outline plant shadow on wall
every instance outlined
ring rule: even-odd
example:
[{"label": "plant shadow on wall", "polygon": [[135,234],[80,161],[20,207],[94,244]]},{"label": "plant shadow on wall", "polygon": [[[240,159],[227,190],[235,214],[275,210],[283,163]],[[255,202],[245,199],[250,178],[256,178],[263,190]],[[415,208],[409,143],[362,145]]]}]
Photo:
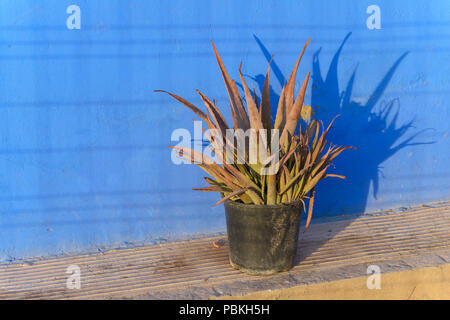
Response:
[{"label": "plant shadow on wall", "polygon": [[[322,78],[319,60],[321,48],[314,53],[313,60],[311,99],[311,105],[316,112],[314,117],[328,124],[336,114],[340,114],[330,135],[330,140],[340,145],[353,145],[358,151],[349,152],[336,159],[335,164],[338,172],[348,178],[344,181],[335,181],[329,180],[318,186],[317,197],[314,210],[316,214],[325,216],[346,215],[346,219],[339,224],[339,230],[329,230],[325,238],[330,239],[346,227],[356,215],[365,212],[371,185],[373,190],[373,197],[377,199],[379,178],[382,173],[382,164],[401,149],[416,145],[431,144],[435,141],[425,142],[416,141],[425,130],[410,133],[414,123],[414,119],[402,124],[398,123],[400,108],[400,103],[398,99],[387,101],[381,100],[382,96],[397,68],[407,56],[408,52],[403,53],[388,70],[364,105],[352,99],[352,90],[356,78],[357,66],[353,72],[344,90],[340,93],[338,79],[338,64],[341,51],[352,33],[348,33],[333,57],[325,79]],[[311,232],[312,237],[305,233],[305,240],[300,242],[300,251],[297,256],[300,261],[308,256],[326,243],[324,236]],[[258,37],[254,36],[259,47],[267,60],[272,60],[271,68],[281,86],[283,86],[286,80],[269,51]],[[252,77],[261,90],[265,79],[259,75]],[[271,89],[271,99],[278,101],[278,95]],[[308,246],[307,252],[301,250]]]}]

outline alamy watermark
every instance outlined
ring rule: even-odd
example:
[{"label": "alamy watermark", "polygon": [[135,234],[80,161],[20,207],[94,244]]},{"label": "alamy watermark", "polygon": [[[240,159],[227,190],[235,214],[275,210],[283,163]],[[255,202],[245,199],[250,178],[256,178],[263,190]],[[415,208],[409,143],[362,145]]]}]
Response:
[{"label": "alamy watermark", "polygon": [[73,5],[68,6],[66,10],[66,13],[70,15],[67,18],[66,23],[67,29],[71,30],[76,29],[81,29],[81,10],[79,6],[77,5],[71,4]]},{"label": "alamy watermark", "polygon": [[[272,175],[277,173],[279,168],[280,135],[278,129],[273,129],[269,130],[263,129],[256,130],[251,128],[247,130],[239,129],[225,129],[225,137],[220,129],[213,129],[203,130],[202,121],[194,121],[194,135],[193,140],[189,130],[182,128],[177,129],[172,132],[171,139],[172,142],[178,142],[173,148],[171,159],[174,164],[203,164],[210,165],[214,163],[223,164],[242,164],[247,163],[251,165],[259,165],[259,170],[261,175]],[[209,143],[205,147],[205,140]]]},{"label": "alamy watermark", "polygon": [[70,265],[66,270],[66,274],[70,274],[66,281],[66,287],[69,289],[80,289],[81,287],[81,270],[79,266],[75,265]]},{"label": "alamy watermark", "polygon": [[366,284],[368,289],[373,290],[373,289],[377,289],[377,290],[381,289],[381,268],[377,265],[369,265],[366,271],[369,276],[368,276]]},{"label": "alamy watermark", "polygon": [[371,15],[366,19],[366,25],[369,30],[380,29],[381,29],[381,10],[379,6],[377,5],[371,5],[367,7],[366,12],[366,13]]}]

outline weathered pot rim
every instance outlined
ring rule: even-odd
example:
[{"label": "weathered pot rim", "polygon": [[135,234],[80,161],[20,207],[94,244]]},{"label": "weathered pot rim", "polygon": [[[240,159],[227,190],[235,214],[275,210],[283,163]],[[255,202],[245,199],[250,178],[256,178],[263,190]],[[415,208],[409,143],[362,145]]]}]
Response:
[{"label": "weathered pot rim", "polygon": [[275,209],[289,207],[298,207],[299,203],[302,207],[304,205],[303,204],[302,200],[298,200],[290,202],[281,203],[272,205],[262,204],[263,205],[249,204],[245,204],[240,202],[229,200],[225,200],[224,203],[226,203],[231,206],[245,208],[259,209],[257,208],[266,209]]}]

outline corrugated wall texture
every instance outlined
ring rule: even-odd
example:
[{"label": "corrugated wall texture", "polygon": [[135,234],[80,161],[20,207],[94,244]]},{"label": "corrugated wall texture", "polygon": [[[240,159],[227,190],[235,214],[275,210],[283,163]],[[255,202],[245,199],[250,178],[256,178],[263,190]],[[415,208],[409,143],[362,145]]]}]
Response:
[{"label": "corrugated wall texture", "polygon": [[300,66],[299,83],[308,70],[313,73],[306,102],[316,109],[316,117],[326,122],[340,112],[332,137],[335,143],[355,145],[359,151],[349,151],[336,162],[335,172],[346,175],[348,180],[329,180],[319,187],[316,204],[316,217],[365,212],[450,199],[449,139],[450,5],[448,0],[434,1],[385,0],[367,1],[348,0],[338,1],[208,1],[83,0],[35,1],[2,0],[0,7],[0,263],[20,258],[81,251],[136,242],[150,243],[157,240],[169,240],[225,230],[223,207],[211,208],[218,195],[195,192],[190,188],[204,185],[202,171],[194,166],[172,164],[170,148],[172,131],[179,128],[194,129],[192,113],[166,96],[153,93],[154,88],[170,90],[200,105],[195,89],[200,89],[228,110],[225,90],[209,41],[214,41],[232,77],[238,80],[237,69],[241,61],[249,84],[259,89],[271,55],[275,54],[272,69],[272,96],[275,101],[307,37],[313,38]]}]

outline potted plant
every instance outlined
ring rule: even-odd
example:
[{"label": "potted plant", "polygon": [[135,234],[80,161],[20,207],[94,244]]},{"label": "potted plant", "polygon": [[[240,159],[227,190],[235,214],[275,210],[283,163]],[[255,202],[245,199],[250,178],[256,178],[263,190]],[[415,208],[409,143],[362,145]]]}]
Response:
[{"label": "potted plant", "polygon": [[208,130],[204,132],[212,147],[211,157],[202,152],[178,146],[173,147],[180,156],[192,163],[196,164],[211,177],[204,177],[209,186],[193,190],[209,192],[219,192],[222,198],[217,204],[224,203],[226,215],[230,262],[233,267],[250,274],[271,274],[292,268],[296,254],[302,208],[306,207],[304,199],[309,199],[305,231],[310,224],[317,183],[327,177],[346,178],[339,175],[326,173],[333,159],[337,157],[342,151],[351,147],[337,146],[327,143],[326,138],[334,120],[325,128],[318,120],[302,121],[301,117],[304,98],[310,74],[309,72],[294,100],[294,89],[297,70],[304,52],[310,40],[308,39],[280,96],[274,122],[271,118],[270,91],[270,62],[260,99],[250,91],[242,75],[240,65],[239,74],[244,97],[241,98],[235,81],[231,80],[213,43],[213,48],[229,97],[233,126],[229,126],[216,104],[198,90],[197,91],[206,108],[206,113],[181,97],[160,89],[154,91],[167,93],[191,110],[207,124]]}]

